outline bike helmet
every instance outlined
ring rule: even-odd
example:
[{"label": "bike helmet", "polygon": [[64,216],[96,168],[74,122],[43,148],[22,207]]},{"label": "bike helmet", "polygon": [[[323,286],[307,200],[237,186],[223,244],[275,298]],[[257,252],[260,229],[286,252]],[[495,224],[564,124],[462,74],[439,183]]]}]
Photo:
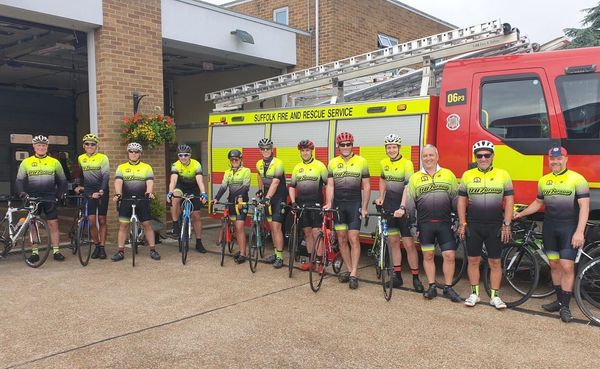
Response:
[{"label": "bike helmet", "polygon": [[142,152],[143,150],[142,145],[138,143],[134,142],[132,142],[127,145],[127,151],[137,151]]},{"label": "bike helmet", "polygon": [[258,145],[259,148],[272,148],[273,146],[273,142],[271,139],[267,138],[261,138],[263,139],[259,140]]},{"label": "bike helmet", "polygon": [[99,141],[98,137],[94,134],[89,133],[89,134],[84,135],[82,139],[82,142],[90,142],[99,143]]},{"label": "bike helmet", "polygon": [[228,159],[230,159],[236,157],[242,159],[243,156],[241,151],[236,149],[233,149],[229,151],[227,157],[228,155]]},{"label": "bike helmet", "polygon": [[488,150],[492,152],[493,154],[494,150],[494,144],[487,140],[480,140],[473,145],[473,152],[474,154],[481,150]]},{"label": "bike helmet", "polygon": [[304,139],[299,142],[297,146],[298,150],[307,148],[311,150],[315,149],[314,148],[314,143],[311,141],[307,139]]},{"label": "bike helmet", "polygon": [[388,134],[384,139],[384,146],[386,146],[390,144],[395,144],[399,146],[401,145],[401,137],[395,134]]},{"label": "bike helmet", "polygon": [[47,137],[42,135],[39,135],[32,138],[32,144],[44,144],[48,145],[49,143],[49,141]]},{"label": "bike helmet", "polygon": [[354,142],[354,138],[352,134],[348,132],[342,132],[337,135],[336,142],[338,145],[342,142],[348,142],[348,141],[352,143]]},{"label": "bike helmet", "polygon": [[178,144],[177,151],[179,153],[191,153],[191,147],[188,145],[184,144],[180,144],[179,146]]}]

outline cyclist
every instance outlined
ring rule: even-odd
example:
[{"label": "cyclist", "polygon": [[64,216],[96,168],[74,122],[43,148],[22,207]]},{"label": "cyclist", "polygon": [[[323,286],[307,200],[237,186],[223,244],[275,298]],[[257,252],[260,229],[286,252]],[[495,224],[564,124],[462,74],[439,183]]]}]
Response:
[{"label": "cyclist", "polygon": [[588,182],[583,176],[567,168],[568,156],[567,150],[562,147],[553,147],[548,154],[549,166],[552,172],[539,179],[537,198],[525,209],[519,213],[515,213],[512,218],[516,219],[538,212],[543,204],[545,208],[543,235],[544,250],[550,262],[552,280],[557,296],[557,300],[549,304],[541,305],[545,310],[551,312],[559,311],[560,317],[563,322],[569,322],[573,320],[569,307],[575,276],[574,261],[577,255],[577,250],[584,245],[584,231],[589,214],[590,202],[590,194]]},{"label": "cyclist", "polygon": [[[80,185],[73,190],[77,193],[83,192],[86,196],[91,197],[98,200],[88,202],[88,212],[92,235],[95,245],[91,258],[96,259],[106,259],[105,244],[107,233],[106,214],[107,216],[109,191],[108,187],[110,167],[107,156],[98,152],[99,139],[96,135],[91,133],[83,136],[83,146],[85,153],[78,156],[78,162],[81,169],[81,173],[79,181]],[[98,219],[96,219],[96,209],[98,212]],[[99,228],[95,225],[99,223]]]},{"label": "cyclist", "polygon": [[[251,178],[251,173],[250,169],[243,166],[243,157],[241,151],[234,149],[228,152],[228,157],[231,168],[225,171],[222,183],[217,193],[212,201],[213,204],[219,201],[222,196],[228,191],[228,203],[247,202],[249,198],[248,194]],[[247,209],[237,205],[229,207],[229,212],[232,219],[235,219],[235,238],[240,247],[240,252],[234,255],[234,261],[238,264],[244,263],[247,259],[247,247],[244,226],[247,213]]]},{"label": "cyclist", "polygon": [[286,201],[287,195],[287,190],[283,162],[278,158],[274,157],[273,152],[273,143],[271,139],[267,138],[263,138],[258,143],[262,157],[256,164],[256,168],[258,173],[258,182],[259,192],[264,195],[262,202],[268,208],[267,218],[271,226],[271,234],[275,250],[275,255],[267,258],[266,261],[273,263],[273,267],[278,269],[283,266],[283,248],[284,244],[282,226],[284,216],[281,212],[281,203]]},{"label": "cyclist", "polygon": [[466,239],[466,244],[468,256],[468,274],[471,286],[471,294],[465,301],[466,306],[474,306],[480,301],[479,292],[480,267],[482,247],[485,243],[488,256],[488,261],[491,271],[490,279],[491,285],[491,295],[490,304],[497,309],[503,309],[507,306],[501,299],[498,293],[502,277],[500,258],[502,243],[507,243],[511,236],[511,227],[512,211],[514,203],[514,193],[511,178],[507,172],[493,166],[494,152],[494,145],[490,141],[482,140],[473,144],[473,153],[476,158],[476,167],[464,172],[458,190],[458,202],[457,209],[459,220],[458,234],[461,239]]},{"label": "cyclist", "polygon": [[[59,161],[47,155],[49,142],[48,138],[41,135],[33,137],[32,142],[34,151],[34,155],[27,158],[22,161],[19,167],[16,179],[15,188],[18,195],[23,199],[29,196],[40,198],[43,201],[39,204],[38,211],[45,213],[50,234],[54,260],[62,261],[66,258],[60,253],[59,244],[59,233],[57,203],[57,198],[63,197],[67,187],[67,181],[61,165]],[[39,261],[38,249],[33,249],[32,253],[29,257],[29,262],[34,263]]]},{"label": "cyclist", "polygon": [[329,161],[328,168],[328,181],[326,191],[326,209],[334,206],[339,209],[339,218],[335,225],[341,254],[348,271],[340,274],[338,278],[341,283],[349,282],[349,288],[354,289],[358,288],[358,280],[357,276],[358,266],[361,250],[359,236],[361,217],[365,218],[368,214],[368,202],[370,198],[370,176],[366,159],[353,153],[354,136],[348,132],[340,132],[335,139],[339,149],[340,155]]},{"label": "cyclist", "polygon": [[[387,157],[381,160],[381,175],[379,181],[379,197],[374,201],[378,205],[383,205],[384,210],[393,212],[400,208],[404,210],[404,206],[400,206],[405,188],[414,171],[413,164],[410,160],[403,157],[400,152],[401,144],[401,138],[395,134],[389,134],[384,139],[384,146],[386,151]],[[402,257],[400,241],[402,236],[402,242],[406,251],[408,261],[411,271],[413,282],[413,286],[416,292],[422,293],[424,289],[419,277],[419,260],[418,253],[415,247],[414,239],[411,234],[408,225],[407,217],[405,217],[391,219],[388,224],[388,232],[391,248],[394,272],[392,283],[394,288],[400,288],[403,283],[401,272]]]},{"label": "cyclist", "polygon": [[[289,190],[289,194],[292,205],[313,207],[317,204],[323,204],[323,188],[327,183],[327,169],[323,163],[313,157],[314,143],[307,139],[300,141],[297,146],[301,156],[302,162],[297,164],[293,170]],[[299,224],[302,228],[307,249],[309,253],[312,252],[314,241],[322,223],[322,218],[318,212],[311,211],[309,212],[303,212],[302,216],[299,220]],[[299,266],[300,270],[307,271],[310,267],[310,263],[304,263]]]},{"label": "cyclist", "polygon": [[449,170],[438,166],[439,156],[436,146],[427,144],[421,152],[422,169],[411,176],[406,193],[406,208],[410,218],[414,218],[415,209],[416,214],[420,245],[423,252],[423,264],[429,283],[429,289],[423,293],[425,298],[432,299],[437,296],[437,287],[435,282],[436,268],[434,260],[436,241],[442,250],[444,280],[443,295],[454,302],[460,302],[461,298],[451,287],[455,268],[456,244],[454,234],[451,227],[451,214],[456,197],[458,184],[455,175]]},{"label": "cyclist", "polygon": [[201,236],[202,228],[200,214],[201,203],[205,204],[208,198],[203,181],[202,171],[202,167],[200,163],[191,157],[191,147],[187,145],[183,144],[177,146],[178,156],[179,160],[172,164],[169,191],[167,195],[167,200],[171,205],[171,215],[173,223],[173,235],[179,235],[180,231],[178,221],[181,211],[181,196],[186,193],[196,195],[192,200],[193,208],[191,218],[196,238],[196,250],[202,254],[207,252],[202,243]]},{"label": "cyclist", "polygon": [[[139,198],[145,198],[153,199],[154,176],[152,167],[148,164],[141,161],[142,145],[135,142],[127,144],[128,161],[119,165],[116,171],[114,187],[115,187],[115,194],[112,200],[117,201],[121,198],[135,196]],[[122,200],[118,209],[119,220],[118,241],[118,250],[116,254],[111,257],[112,261],[120,261],[124,259],[124,247],[128,234],[130,219],[132,215],[132,201]],[[142,201],[137,203],[136,212],[138,218],[141,223],[144,230],[144,234],[150,251],[150,257],[154,260],[160,260],[160,256],[155,247],[155,238],[153,229],[151,225],[150,206],[149,201]]]}]

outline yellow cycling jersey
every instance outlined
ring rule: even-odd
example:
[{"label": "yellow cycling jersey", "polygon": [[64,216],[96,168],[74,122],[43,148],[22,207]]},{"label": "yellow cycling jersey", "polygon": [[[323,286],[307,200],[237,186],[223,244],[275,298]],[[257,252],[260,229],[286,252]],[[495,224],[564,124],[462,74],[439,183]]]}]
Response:
[{"label": "yellow cycling jersey", "polygon": [[571,170],[566,169],[558,174],[550,173],[542,177],[538,183],[538,191],[537,198],[544,201],[545,209],[545,220],[568,222],[577,223],[579,216],[579,206],[578,199],[590,197],[589,187],[588,183],[583,176],[578,173]]},{"label": "yellow cycling jersey", "polygon": [[135,164],[128,162],[121,164],[117,167],[115,178],[123,181],[122,195],[125,197],[132,196],[144,196],[146,191],[146,181],[154,179],[153,168],[148,164],[141,161]]},{"label": "yellow cycling jersey", "polygon": [[303,203],[318,203],[322,204],[323,200],[323,195],[322,190],[327,181],[327,169],[321,161],[312,158],[307,162],[302,162],[297,164],[292,171],[290,186],[296,188],[296,202]]},{"label": "yellow cycling jersey", "polygon": [[383,205],[385,210],[392,211],[399,208],[405,186],[407,185],[410,177],[414,172],[414,168],[411,161],[403,157],[393,160],[388,157],[380,161],[381,169],[381,178],[385,180],[386,184],[386,192]]},{"label": "yellow cycling jersey", "polygon": [[250,169],[242,166],[236,169],[232,168],[225,171],[222,183],[215,197],[217,202],[225,192],[229,189],[228,198],[228,202],[232,203],[237,201],[238,196],[242,196],[242,201],[247,202],[249,198],[248,193],[250,187],[251,175]]},{"label": "yellow cycling jersey", "polygon": [[190,159],[189,165],[185,165],[179,160],[173,163],[171,167],[171,174],[178,175],[176,187],[191,192],[195,193],[199,191],[199,188],[196,180],[196,176],[202,175],[202,166],[198,161],[194,159]]},{"label": "yellow cycling jersey", "polygon": [[508,173],[504,170],[493,167],[484,172],[477,167],[464,172],[458,190],[459,196],[468,197],[467,221],[477,223],[487,223],[502,222],[503,218],[503,209],[502,205],[504,196],[510,196],[514,195],[513,187],[511,179]]},{"label": "yellow cycling jersey", "polygon": [[370,177],[367,161],[363,157],[354,154],[346,161],[341,155],[330,160],[328,167],[328,178],[333,178],[334,184],[334,201],[360,201],[362,197],[361,191],[362,179]]},{"label": "yellow cycling jersey", "polygon": [[78,162],[82,170],[81,183],[84,188],[84,193],[89,194],[102,190],[106,193],[108,193],[109,172],[110,172],[109,163],[107,156],[101,153],[95,153],[92,155],[83,154],[78,157]]},{"label": "yellow cycling jersey", "polygon": [[17,193],[25,192],[36,197],[58,197],[66,191],[67,181],[62,166],[58,160],[46,155],[42,157],[35,155],[27,158],[22,161],[19,167],[16,179],[15,187]]},{"label": "yellow cycling jersey", "polygon": [[406,203],[407,211],[412,218],[416,209],[416,214],[418,223],[423,223],[433,221],[443,221],[450,222],[455,199],[457,194],[458,183],[456,178],[452,171],[438,166],[433,176],[428,174],[424,169],[413,174],[410,178],[407,190],[407,199]]},{"label": "yellow cycling jersey", "polygon": [[264,194],[266,195],[273,180],[274,179],[279,179],[279,183],[276,191],[273,197],[284,198],[287,196],[287,191],[285,175],[283,162],[279,159],[273,156],[270,161],[261,159],[256,164],[256,168],[258,175],[262,181]]}]

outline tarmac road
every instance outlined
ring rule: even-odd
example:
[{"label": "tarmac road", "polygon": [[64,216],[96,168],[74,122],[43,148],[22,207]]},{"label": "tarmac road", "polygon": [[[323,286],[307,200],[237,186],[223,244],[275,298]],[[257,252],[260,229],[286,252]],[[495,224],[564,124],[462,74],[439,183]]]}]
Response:
[{"label": "tarmac road", "polygon": [[[123,262],[91,260],[89,266],[81,267],[76,257],[66,252],[67,259],[63,264],[50,259],[39,269],[27,268],[18,254],[0,260],[2,318],[0,322],[0,368],[368,368],[396,367],[419,368],[600,368],[600,328],[586,325],[574,301],[571,308],[578,319],[572,324],[561,323],[556,315],[539,312],[539,305],[549,300],[530,300],[522,309],[498,311],[486,304],[486,298],[473,309],[440,297],[429,302],[407,288],[395,290],[391,302],[386,302],[368,259],[364,256],[359,289],[354,291],[330,276],[325,280],[320,292],[313,293],[308,284],[308,273],[296,270],[290,280],[286,268],[278,270],[261,263],[256,274],[251,273],[247,264],[236,265],[230,257],[221,268],[214,244],[216,230],[205,230],[204,239],[211,252],[203,255],[191,250],[187,265],[182,266],[175,242],[159,245],[162,261],[152,261],[143,249],[133,269],[129,253]],[[469,288],[464,280],[456,289],[465,298]],[[408,273],[404,283],[412,288]],[[109,257],[117,249],[109,247]]]}]

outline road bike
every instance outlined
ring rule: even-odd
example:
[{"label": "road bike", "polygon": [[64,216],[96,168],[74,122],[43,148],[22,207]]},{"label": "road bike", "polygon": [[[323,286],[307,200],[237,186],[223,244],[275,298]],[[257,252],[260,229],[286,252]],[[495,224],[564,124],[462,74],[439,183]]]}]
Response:
[{"label": "road bike", "polygon": [[574,289],[573,293],[579,308],[592,323],[600,326],[600,257],[596,257],[584,265],[578,273],[575,280]]},{"label": "road bike", "polygon": [[178,239],[179,249],[181,256],[182,264],[185,265],[186,264],[189,248],[189,243],[191,238],[192,230],[192,226],[191,215],[194,209],[192,201],[196,195],[187,193],[182,196],[172,196],[178,198],[183,198],[181,206],[182,210],[180,216],[179,215],[180,233]]},{"label": "road bike", "polygon": [[120,197],[118,207],[120,207],[121,202],[126,201],[131,202],[132,214],[129,221],[130,228],[129,229],[129,241],[131,249],[132,259],[132,266],[135,267],[135,258],[138,251],[138,245],[144,244],[144,232],[136,213],[137,204],[143,201],[150,201],[145,197],[132,196],[128,197]]},{"label": "road bike", "polygon": [[289,211],[292,217],[292,223],[288,236],[288,251],[289,255],[288,270],[289,277],[291,279],[294,267],[294,263],[298,260],[301,253],[300,246],[302,242],[304,234],[302,229],[299,228],[299,219],[303,216],[305,208],[304,206],[298,206],[288,205],[282,202],[281,204],[282,212]]},{"label": "road bike", "polygon": [[[14,247],[21,248],[24,262],[29,266],[33,268],[37,268],[44,264],[48,257],[51,249],[51,242],[46,221],[36,214],[40,204],[47,201],[40,198],[32,197],[27,197],[23,199],[23,208],[12,207],[10,196],[1,196],[0,201],[7,202],[7,210],[5,216],[0,222],[0,257],[5,258]],[[13,213],[20,212],[27,211],[26,217],[20,219],[16,224],[13,224]]]},{"label": "road bike", "polygon": [[381,280],[385,300],[389,302],[392,296],[393,285],[392,281],[394,274],[394,266],[392,258],[391,247],[388,238],[388,223],[390,219],[394,218],[394,213],[384,210],[382,205],[375,205],[377,213],[369,213],[365,221],[364,227],[368,227],[369,217],[373,216],[377,217],[377,223],[374,240],[372,248],[374,257],[376,257],[375,264],[376,271]]},{"label": "road bike", "polygon": [[333,218],[335,214],[339,216],[338,209],[323,209],[318,207],[317,203],[315,207],[306,207],[304,211],[319,211],[323,218],[321,228],[315,240],[309,262],[309,280],[311,288],[315,293],[319,291],[325,274],[326,274],[326,269],[330,264],[334,273],[338,274],[342,267],[343,263],[337,242],[337,238],[334,228],[334,222]]},{"label": "road bike", "polygon": [[[216,202],[215,205],[223,205],[223,215],[221,219],[221,228],[218,234],[217,243],[221,250],[221,256],[220,265],[223,267],[226,250],[230,253],[233,251],[233,247],[235,240],[234,222],[231,220],[231,216],[229,208],[238,204],[226,202]],[[214,206],[213,206],[212,210],[214,215],[217,212]]]},{"label": "road bike", "polygon": [[252,273],[256,272],[258,262],[259,254],[261,258],[264,257],[264,251],[267,233],[266,232],[266,207],[267,205],[254,198],[246,205],[253,208],[251,231],[248,242],[249,250],[249,263]]},{"label": "road bike", "polygon": [[[94,243],[91,229],[97,225],[95,224],[90,224],[88,206],[89,201],[94,201],[98,202],[99,200],[87,195],[84,194],[80,195],[72,195],[66,197],[76,199],[78,211],[72,227],[74,230],[74,234],[71,240],[73,249],[73,253],[76,253],[82,266],[86,266],[88,265]],[[96,219],[98,219],[98,206],[96,206]]]}]

